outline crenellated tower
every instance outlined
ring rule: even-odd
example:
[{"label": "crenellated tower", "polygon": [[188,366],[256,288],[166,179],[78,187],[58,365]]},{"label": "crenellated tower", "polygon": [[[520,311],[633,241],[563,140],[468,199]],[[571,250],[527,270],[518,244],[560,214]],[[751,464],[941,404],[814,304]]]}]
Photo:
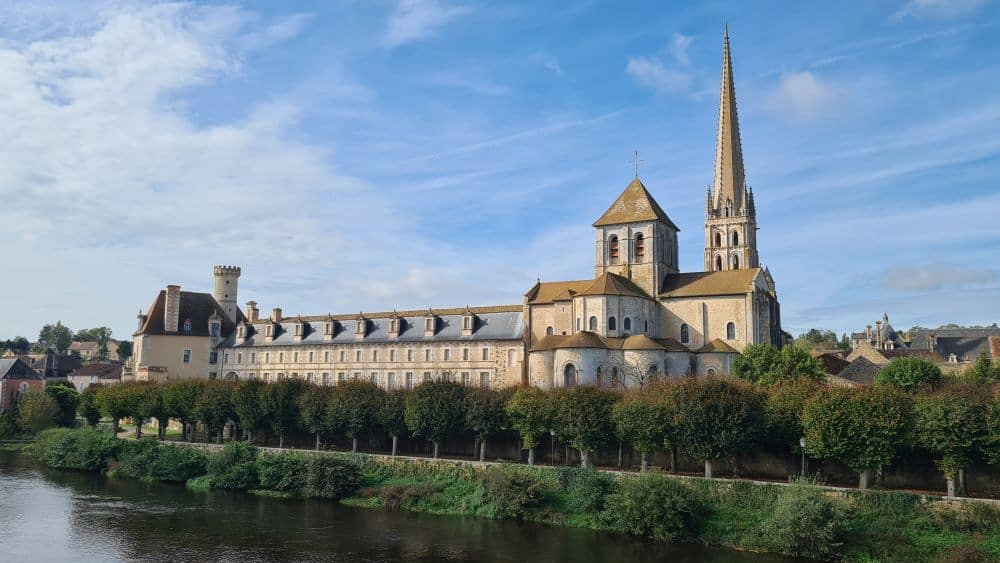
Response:
[{"label": "crenellated tower", "polygon": [[727,27],[724,34],[722,69],[714,176],[713,184],[708,187],[706,203],[706,237],[704,271],[718,271],[759,267],[756,236],[756,214],[752,189],[746,185],[729,40]]},{"label": "crenellated tower", "polygon": [[237,266],[214,266],[214,272],[215,284],[214,295],[215,299],[223,309],[228,317],[235,322],[239,320],[239,311],[237,301],[238,282],[241,272],[241,268]]}]

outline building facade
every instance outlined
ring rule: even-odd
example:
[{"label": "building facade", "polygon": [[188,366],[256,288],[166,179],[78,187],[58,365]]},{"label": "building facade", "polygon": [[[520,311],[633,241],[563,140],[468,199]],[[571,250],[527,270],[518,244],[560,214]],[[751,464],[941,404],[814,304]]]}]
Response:
[{"label": "building facade", "polygon": [[25,362],[19,358],[0,359],[0,413],[10,408],[26,393],[31,389],[43,389],[46,383],[45,378],[38,372],[33,369]]}]

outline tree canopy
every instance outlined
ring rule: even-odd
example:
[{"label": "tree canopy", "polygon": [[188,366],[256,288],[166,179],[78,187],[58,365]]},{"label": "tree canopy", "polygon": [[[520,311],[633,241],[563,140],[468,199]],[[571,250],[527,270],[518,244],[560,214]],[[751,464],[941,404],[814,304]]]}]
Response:
[{"label": "tree canopy", "polygon": [[806,350],[795,346],[786,346],[780,350],[769,344],[757,344],[747,346],[741,354],[734,359],[732,367],[733,374],[737,377],[764,386],[772,385],[780,381],[802,378],[810,379],[816,381],[821,381],[826,377],[821,363]]},{"label": "tree canopy", "polygon": [[936,387],[941,382],[942,376],[940,368],[933,363],[922,358],[909,356],[895,359],[881,370],[876,378],[876,384],[882,386],[892,386],[907,392],[913,393],[919,390]]},{"label": "tree canopy", "polygon": [[54,325],[48,324],[44,325],[39,334],[38,341],[52,347],[58,352],[65,353],[68,349],[72,341],[72,331],[59,321]]}]

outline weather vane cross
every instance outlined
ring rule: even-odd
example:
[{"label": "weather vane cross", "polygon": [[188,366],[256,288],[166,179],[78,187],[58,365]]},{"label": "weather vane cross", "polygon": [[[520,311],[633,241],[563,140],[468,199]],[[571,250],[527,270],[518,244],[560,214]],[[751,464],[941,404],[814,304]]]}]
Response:
[{"label": "weather vane cross", "polygon": [[639,176],[639,164],[645,161],[641,159],[640,160],[638,151],[636,150],[634,153],[634,158],[629,162],[634,165],[635,177],[638,178]]}]

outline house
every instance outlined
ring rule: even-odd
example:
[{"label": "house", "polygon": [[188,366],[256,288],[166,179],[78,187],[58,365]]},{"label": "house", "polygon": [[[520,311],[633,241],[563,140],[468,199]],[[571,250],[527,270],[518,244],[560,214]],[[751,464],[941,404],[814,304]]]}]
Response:
[{"label": "house", "polygon": [[42,389],[45,385],[45,378],[20,358],[6,358],[0,360],[0,412],[4,411],[14,405],[18,399],[30,389]]},{"label": "house", "polygon": [[122,382],[123,365],[119,362],[103,362],[101,363],[92,363],[84,366],[70,373],[67,377],[68,381],[81,393],[88,387],[95,384],[108,385],[116,384]]}]

